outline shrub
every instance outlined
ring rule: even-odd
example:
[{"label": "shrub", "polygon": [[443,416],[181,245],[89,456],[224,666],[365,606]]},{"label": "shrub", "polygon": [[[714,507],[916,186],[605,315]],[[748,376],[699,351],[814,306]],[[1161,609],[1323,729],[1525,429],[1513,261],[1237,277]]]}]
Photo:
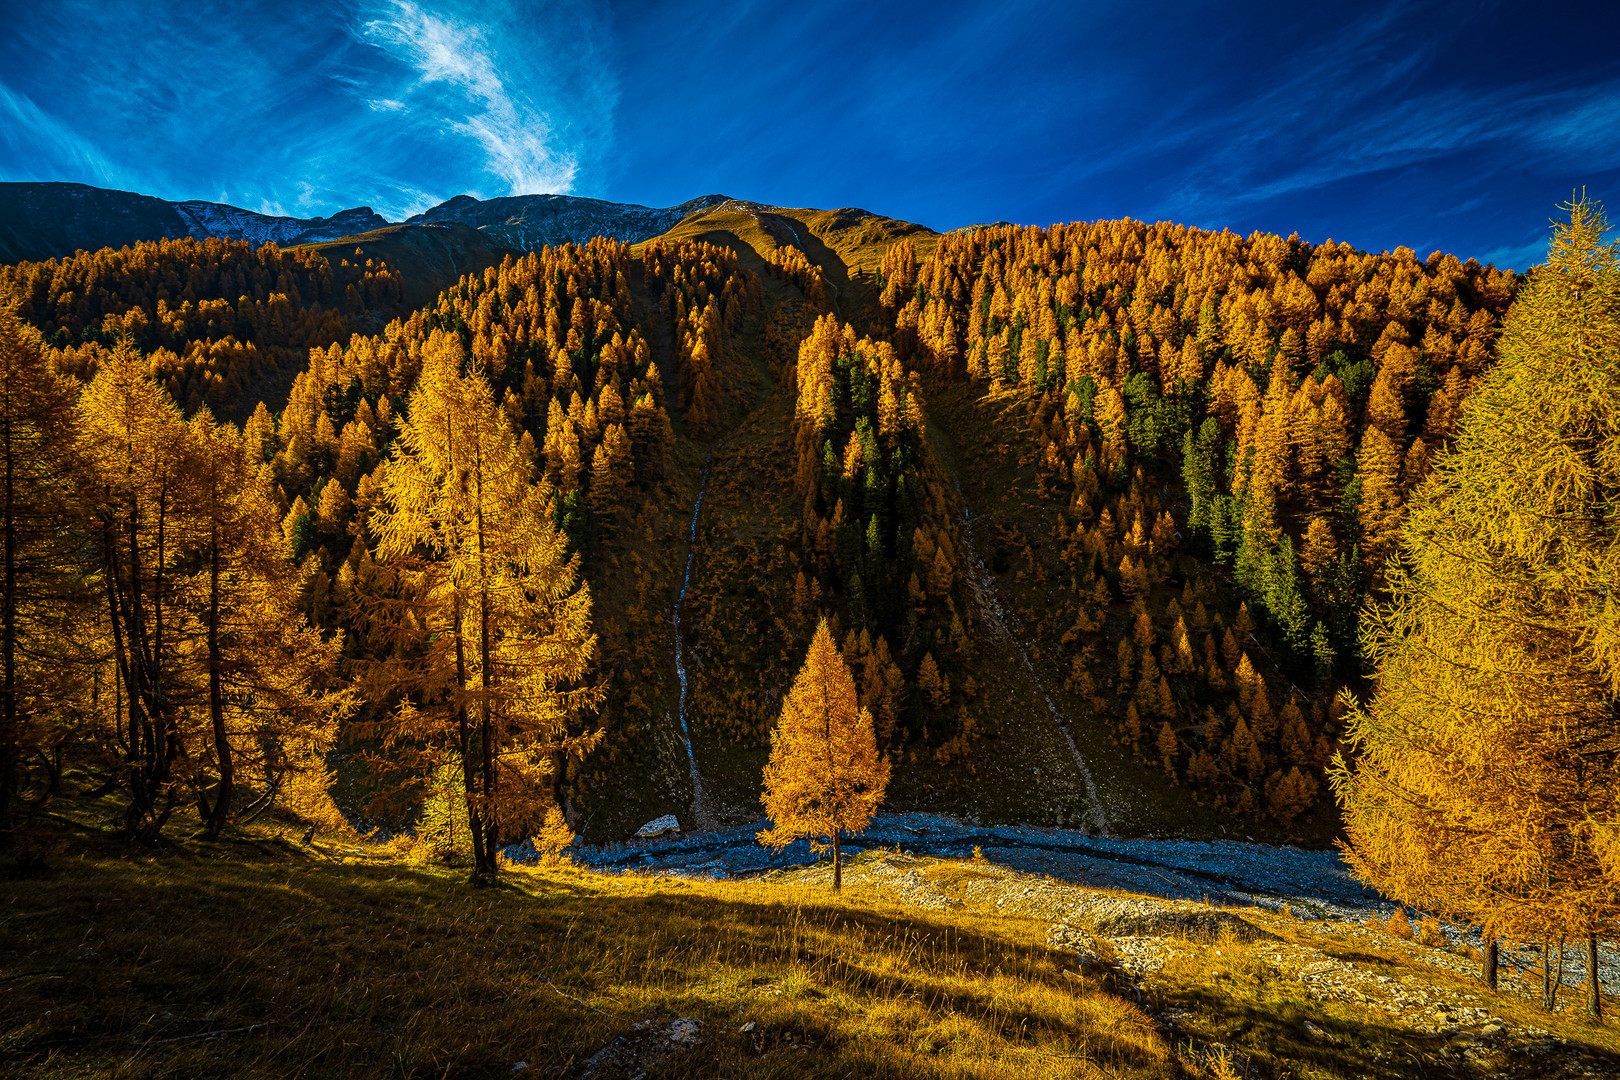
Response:
[{"label": "shrub", "polygon": [[555,866],[570,860],[565,851],[574,841],[575,835],[569,826],[561,810],[553,804],[547,811],[542,829],[533,839],[534,846],[541,854],[542,865]]}]

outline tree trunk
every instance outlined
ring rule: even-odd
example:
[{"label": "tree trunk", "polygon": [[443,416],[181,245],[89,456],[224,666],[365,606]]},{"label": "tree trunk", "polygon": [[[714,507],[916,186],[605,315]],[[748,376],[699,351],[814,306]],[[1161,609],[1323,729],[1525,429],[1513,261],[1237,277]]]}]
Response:
[{"label": "tree trunk", "polygon": [[52,749],[48,763],[48,781],[46,795],[52,798],[59,797],[62,793],[63,761],[63,741],[59,738]]},{"label": "tree trunk", "polygon": [[[498,779],[491,727],[491,704],[490,699],[493,683],[491,660],[491,631],[489,623],[489,598],[486,586],[480,598],[480,657],[481,661],[480,744],[481,757],[480,764],[483,780],[485,836],[483,846],[488,861],[483,869],[490,881],[494,881],[498,872],[497,859],[499,822],[496,803]],[[480,535],[481,558],[484,538]]]},{"label": "tree trunk", "polygon": [[475,514],[479,559],[479,623],[480,677],[480,766],[483,778],[484,814],[486,834],[482,844],[488,860],[482,870],[492,883],[498,872],[497,858],[499,825],[497,765],[492,736],[491,696],[495,678],[492,662],[492,635],[485,525],[483,511],[483,449],[475,444],[474,457],[477,488]]},{"label": "tree trunk", "polygon": [[[128,697],[130,734],[128,746],[130,801],[126,816],[126,831],[133,837],[155,807],[157,798],[150,785],[150,762],[156,752],[151,703],[151,685],[152,653],[146,638],[139,543],[139,510],[133,503],[129,508],[127,537],[129,581],[121,612],[126,621],[128,653],[126,687]],[[116,595],[117,573],[115,550],[108,582],[109,591],[114,594],[115,621],[120,613]]]},{"label": "tree trunk", "polygon": [[1587,1004],[1588,1011],[1593,1018],[1602,1019],[1601,985],[1599,975],[1599,961],[1598,942],[1596,933],[1586,935],[1586,962],[1588,999]]},{"label": "tree trunk", "polygon": [[1545,942],[1542,947],[1541,972],[1543,981],[1542,994],[1542,1006],[1544,1010],[1552,1011],[1556,1003],[1556,985],[1553,981],[1552,974],[1551,945]]},{"label": "tree trunk", "polygon": [[[1563,948],[1566,938],[1561,937],[1556,945],[1549,940],[1543,945],[1542,968],[1543,985],[1542,1004],[1545,1011],[1555,1012],[1557,996],[1562,983],[1563,965]],[[1554,962],[1554,952],[1557,953],[1556,968]]]},{"label": "tree trunk", "polygon": [[164,659],[166,630],[164,600],[168,535],[168,491],[159,494],[158,505],[156,561],[153,574],[153,610],[154,614],[152,683],[153,721],[160,735],[154,782],[155,791],[166,788],[171,778],[171,767],[179,752],[179,733],[165,699]]},{"label": "tree trunk", "polygon": [[1494,992],[1498,989],[1499,940],[1492,938],[1484,943],[1481,976],[1483,982]]},{"label": "tree trunk", "polygon": [[468,824],[474,852],[474,879],[480,879],[484,876],[485,862],[483,817],[477,806],[478,780],[471,741],[465,697],[467,682],[466,654],[461,604],[458,597],[455,607],[454,623],[456,666],[458,697],[456,715]]},{"label": "tree trunk", "polygon": [[130,556],[129,639],[140,681],[131,683],[132,718],[136,688],[142,696],[141,752],[134,759],[130,805],[126,817],[126,831],[132,836],[154,841],[175,804],[172,797],[161,811],[158,806],[169,786],[171,766],[179,751],[179,734],[169,718],[163,692],[165,633],[163,598],[167,551],[167,491],[157,496],[156,545],[151,585],[152,624],[149,642],[141,594],[138,512],[131,507],[129,535]]},{"label": "tree trunk", "polygon": [[220,547],[216,525],[210,548],[210,582],[208,630],[209,700],[219,776],[219,786],[206,824],[209,837],[217,837],[230,812],[233,792],[234,769],[224,716],[221,671],[222,661],[219,637],[220,601]]},{"label": "tree trunk", "polygon": [[835,831],[832,839],[833,853],[833,889],[836,893],[841,891],[841,849],[839,831]]},{"label": "tree trunk", "polygon": [[125,651],[116,584],[118,572],[116,544],[110,523],[103,523],[103,543],[105,551],[104,581],[107,595],[109,620],[113,644],[114,674],[114,728],[119,740],[123,742],[126,756],[132,751],[135,729],[132,704],[126,736],[124,721],[126,691],[129,687],[128,662]]}]

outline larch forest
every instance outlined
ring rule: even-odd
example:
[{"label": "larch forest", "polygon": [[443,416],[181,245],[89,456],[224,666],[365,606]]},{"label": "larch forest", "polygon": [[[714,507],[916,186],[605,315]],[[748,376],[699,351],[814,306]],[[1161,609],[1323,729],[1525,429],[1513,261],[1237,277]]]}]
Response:
[{"label": "larch forest", "polygon": [[[1245,923],[1228,901],[1162,900],[1189,956],[1136,968],[1126,945],[1154,936],[1090,924],[1080,951],[996,927],[1034,919],[1012,892],[1054,882],[1038,863],[996,863],[985,848],[1093,850],[1146,867],[1132,837],[1342,854],[1349,875],[1383,905],[1316,953],[1394,973],[1420,945],[1447,959],[1444,977],[1494,999],[1495,1019],[1615,1062],[1598,959],[1620,935],[1620,257],[1598,204],[1579,195],[1563,209],[1546,261],[1525,275],[1456,257],[1129,220],[934,230],[873,214],[716,202],[652,238],[491,249],[428,301],[415,250],[382,232],[299,246],[183,236],[0,266],[0,834],[16,893],[42,888],[81,919],[100,898],[67,877],[85,858],[123,866],[104,886],[123,913],[89,943],[44,945],[21,900],[1,920],[0,1056],[23,1074],[217,1075],[214,1039],[239,1039],[256,1075],[369,1075],[376,1059],[353,1054],[374,1012],[403,1076],[551,1069],[546,1076],[717,1075],[753,1055],[766,1075],[1084,1076],[1552,1075],[1555,1060],[1423,1032],[1391,1035],[1349,996],[1303,1005],[1268,949],[1304,947],[1300,902]],[[251,926],[251,957],[176,976],[137,1007],[196,1013],[187,1030],[112,1014],[140,996],[57,971],[79,948],[124,958],[97,979],[161,980],[132,950],[164,955],[153,918]],[[407,1014],[379,969],[319,1000],[346,1034],[320,1037],[296,995],[370,954],[353,931],[380,906],[413,912],[394,932],[444,952],[414,992],[446,999]],[[669,816],[679,845],[736,844],[718,873],[601,875],[598,868],[659,870],[644,824]],[[263,934],[309,922],[311,962],[256,958]],[[960,825],[958,849],[919,854],[932,821]],[[904,905],[879,886],[905,876],[931,900]],[[1508,955],[1520,956],[1522,1005],[1497,980]],[[544,1034],[521,1031],[499,1003],[521,1001]],[[1566,961],[1584,996],[1562,1012]],[[886,814],[911,831],[862,839]]]}]

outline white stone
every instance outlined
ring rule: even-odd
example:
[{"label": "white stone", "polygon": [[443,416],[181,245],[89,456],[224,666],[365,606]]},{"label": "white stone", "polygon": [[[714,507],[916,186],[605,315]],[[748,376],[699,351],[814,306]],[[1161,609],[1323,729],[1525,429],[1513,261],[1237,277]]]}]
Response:
[{"label": "white stone", "polygon": [[666,1029],[666,1035],[670,1042],[682,1045],[692,1045],[701,1040],[701,1021],[694,1018],[683,1017],[670,1022]]},{"label": "white stone", "polygon": [[641,827],[636,834],[637,838],[653,838],[672,833],[678,834],[681,830],[676,815],[664,815],[649,822]]}]

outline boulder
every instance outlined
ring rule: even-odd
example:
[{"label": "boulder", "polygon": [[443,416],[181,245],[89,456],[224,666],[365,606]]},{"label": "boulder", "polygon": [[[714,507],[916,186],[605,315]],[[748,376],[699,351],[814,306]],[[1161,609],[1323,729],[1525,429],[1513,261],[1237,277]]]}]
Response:
[{"label": "boulder", "polygon": [[679,834],[681,830],[676,816],[671,814],[662,816],[651,821],[642,826],[635,834],[637,838],[653,838],[671,834]]}]

